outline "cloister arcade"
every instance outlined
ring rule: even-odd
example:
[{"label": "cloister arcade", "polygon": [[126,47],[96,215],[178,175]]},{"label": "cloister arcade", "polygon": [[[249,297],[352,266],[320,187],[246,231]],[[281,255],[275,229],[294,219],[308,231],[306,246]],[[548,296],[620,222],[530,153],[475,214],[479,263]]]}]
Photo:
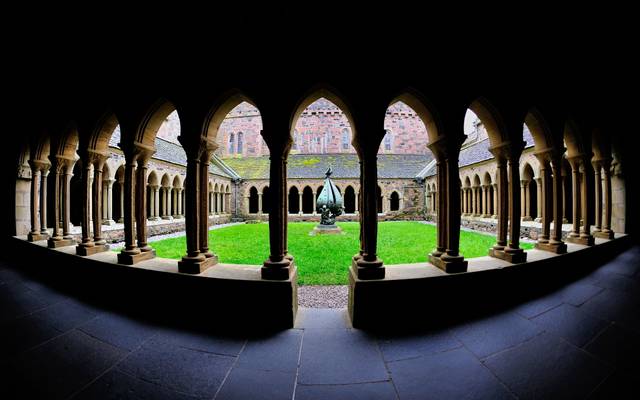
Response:
[{"label": "cloister arcade", "polygon": [[[560,254],[568,251],[559,221],[573,222],[566,241],[589,246],[594,245],[594,237],[612,239],[613,172],[616,162],[607,134],[562,109],[503,98],[462,98],[457,102],[428,98],[415,88],[364,96],[347,90],[345,94],[328,86],[317,86],[304,93],[290,93],[285,101],[272,102],[266,92],[223,91],[213,99],[148,99],[143,97],[128,105],[113,105],[115,112],[96,113],[97,117],[79,116],[78,121],[30,134],[19,163],[29,166],[30,195],[29,199],[30,225],[27,240],[35,242],[47,239],[49,247],[76,246],[78,256],[88,256],[108,249],[102,234],[102,225],[123,222],[125,246],[117,256],[117,263],[133,265],[156,256],[148,240],[147,220],[185,218],[187,251],[176,266],[180,273],[200,274],[219,262],[209,248],[209,215],[230,212],[232,199],[231,183],[213,180],[209,170],[220,124],[232,108],[245,101],[259,108],[263,126],[262,135],[270,153],[269,183],[250,186],[240,197],[249,214],[268,214],[270,248],[260,271],[261,280],[290,281],[295,275],[295,254],[289,254],[287,243],[288,214],[315,214],[315,201],[322,187],[318,184],[293,185],[287,178],[287,161],[298,114],[317,99],[324,97],[342,109],[349,122],[360,171],[357,182],[336,183],[345,198],[346,213],[356,215],[360,225],[360,247],[353,252],[352,272],[355,282],[386,278],[384,261],[378,257],[377,235],[378,214],[402,209],[403,198],[399,190],[379,184],[377,155],[387,132],[382,128],[386,109],[400,100],[418,113],[428,133],[428,146],[435,158],[435,175],[425,180],[426,209],[435,215],[438,236],[435,248],[424,248],[425,259],[446,273],[467,272],[468,262],[459,249],[461,218],[494,218],[497,222],[496,242],[488,254],[513,264],[527,261],[527,253],[519,246],[521,221],[540,220],[542,230],[535,247],[540,250]],[[165,118],[176,110],[180,116],[180,141],[186,157],[185,176],[149,168],[149,162],[156,149],[153,141]],[[465,140],[462,124],[467,109],[472,109],[484,123],[488,134],[488,148],[493,160],[467,168],[459,167],[459,156]],[[118,145],[123,156],[117,162],[107,159],[109,141],[117,125],[122,133]],[[82,229],[82,240],[76,244],[70,232],[74,212]],[[526,151],[522,127],[526,124],[534,142]]]}]

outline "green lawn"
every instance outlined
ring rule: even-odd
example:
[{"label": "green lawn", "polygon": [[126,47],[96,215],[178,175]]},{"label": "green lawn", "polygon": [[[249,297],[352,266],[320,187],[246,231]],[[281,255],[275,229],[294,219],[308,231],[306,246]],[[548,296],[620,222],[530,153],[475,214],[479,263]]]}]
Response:
[{"label": "green lawn", "polygon": [[[338,224],[344,231],[344,235],[328,235],[310,236],[309,233],[317,223],[288,223],[289,252],[294,256],[298,269],[299,283],[304,285],[333,284],[347,284],[347,273],[352,257],[359,249],[358,231],[358,222],[344,222]],[[426,262],[428,252],[434,249],[436,241],[436,230],[434,226],[415,222],[379,222],[378,243],[379,257],[387,264]],[[218,255],[220,262],[243,264],[262,264],[269,254],[268,235],[268,223],[244,224],[209,231],[209,247]],[[495,244],[495,237],[461,230],[461,253],[467,258],[485,256],[491,246]],[[186,241],[184,236],[150,243],[159,257],[178,259],[185,255]],[[522,248],[529,249],[534,247],[528,243],[522,243]]]}]

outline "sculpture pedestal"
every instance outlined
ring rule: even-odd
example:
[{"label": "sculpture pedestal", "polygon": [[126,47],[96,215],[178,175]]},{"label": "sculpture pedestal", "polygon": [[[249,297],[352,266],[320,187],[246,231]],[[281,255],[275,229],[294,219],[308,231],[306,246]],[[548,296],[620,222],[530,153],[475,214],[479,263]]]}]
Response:
[{"label": "sculpture pedestal", "polygon": [[326,225],[318,224],[313,230],[309,232],[309,235],[313,236],[317,235],[334,234],[343,234],[343,230],[338,226],[334,224],[330,225]]}]

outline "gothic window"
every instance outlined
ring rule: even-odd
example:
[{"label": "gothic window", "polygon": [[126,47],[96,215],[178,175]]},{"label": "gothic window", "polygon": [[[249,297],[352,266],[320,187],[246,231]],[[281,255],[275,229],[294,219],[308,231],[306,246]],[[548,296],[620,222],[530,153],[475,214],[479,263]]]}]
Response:
[{"label": "gothic window", "polygon": [[232,154],[234,153],[234,133],[230,133],[229,140],[229,153]]},{"label": "gothic window", "polygon": [[344,150],[348,150],[349,146],[349,133],[348,129],[344,129],[342,133],[342,149]]},{"label": "gothic window", "polygon": [[243,134],[242,132],[238,132],[237,139],[237,152],[238,154],[242,154],[243,150]]},{"label": "gothic window", "polygon": [[384,143],[385,151],[391,151],[392,149],[392,138],[391,131],[389,130],[387,130],[384,139]]}]

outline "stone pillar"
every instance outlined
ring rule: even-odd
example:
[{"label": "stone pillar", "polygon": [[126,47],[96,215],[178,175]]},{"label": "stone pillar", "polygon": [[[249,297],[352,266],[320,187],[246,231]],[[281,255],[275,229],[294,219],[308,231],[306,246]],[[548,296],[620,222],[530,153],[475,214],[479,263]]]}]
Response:
[{"label": "stone pillar", "polygon": [[521,202],[519,198],[520,192],[519,184],[520,180],[519,167],[519,161],[524,144],[524,141],[520,145],[512,144],[509,149],[508,157],[509,189],[509,216],[510,220],[509,229],[509,240],[508,245],[504,250],[504,259],[512,263],[518,263],[525,262],[527,258],[527,254],[519,246],[520,227],[521,221],[520,209],[518,206]]},{"label": "stone pillar", "polygon": [[[155,257],[155,251],[148,245],[147,240],[148,232],[146,214],[147,204],[146,187],[147,167],[148,161],[151,155],[150,151],[141,150],[137,160],[136,178],[137,178],[135,187],[136,191],[135,196],[136,212],[137,244],[141,252],[152,254],[152,257]],[[157,194],[157,185],[154,189],[154,205],[155,213],[157,213],[157,203],[158,199]]]},{"label": "stone pillar", "polygon": [[185,217],[184,213],[183,202],[183,188],[179,188],[178,191],[177,195],[178,209],[177,207],[179,217],[183,218]]},{"label": "stone pillar", "polygon": [[496,243],[489,251],[489,255],[495,257],[502,258],[505,249],[507,245],[507,239],[508,219],[509,209],[508,196],[509,194],[507,168],[507,161],[504,152],[501,148],[491,148],[490,150],[494,156],[496,161],[497,177],[497,191],[494,198],[497,203],[496,211],[498,220],[497,225],[497,230]]},{"label": "stone pillar", "polygon": [[70,244],[64,242],[60,228],[62,195],[61,192],[61,181],[65,167],[65,159],[54,155],[51,159],[54,175],[54,205],[53,209],[54,219],[54,223],[52,235],[48,240],[48,247],[54,248]]},{"label": "stone pillar", "polygon": [[[313,193],[312,197],[313,203],[313,208],[312,215],[317,215],[316,208],[317,204],[317,200],[316,193]],[[357,211],[357,200],[356,199],[355,204],[356,202],[355,207]]]},{"label": "stone pillar", "polygon": [[[142,253],[135,243],[135,223],[136,219],[135,215],[136,211],[135,209],[136,179],[136,160],[138,156],[137,152],[128,149],[125,153],[125,165],[123,189],[121,192],[124,200],[122,211],[124,226],[125,245],[122,251],[118,255],[118,263],[131,265],[143,259],[151,258],[152,252]],[[147,220],[144,217],[142,221],[138,220],[139,224]],[[144,184],[142,189],[146,190]]]},{"label": "stone pillar", "polygon": [[[360,193],[359,191],[355,193],[355,214],[359,214],[359,207],[360,203],[359,199],[360,197]],[[318,199],[314,199],[314,201],[316,200]],[[314,208],[315,210],[315,207]]]},{"label": "stone pillar", "polygon": [[298,214],[301,215],[303,214],[302,204],[303,196],[303,191],[299,191],[299,210]]},{"label": "stone pillar", "polygon": [[520,197],[521,195],[520,204],[520,208],[522,219],[524,221],[527,215],[526,210],[526,187],[527,181],[521,179],[520,184]]},{"label": "stone pillar", "polygon": [[601,164],[600,160],[593,160],[592,163],[594,172],[595,192],[595,215],[594,228],[593,232],[595,237],[601,232],[602,222],[603,207],[602,200],[602,183],[601,168]]},{"label": "stone pillar", "polygon": [[102,246],[103,250],[107,250],[106,242],[102,237],[101,227],[102,225],[102,192],[103,180],[102,176],[104,164],[106,160],[106,156],[98,154],[95,154],[92,160],[94,168],[93,187],[93,227],[94,241],[95,245],[99,247]]},{"label": "stone pillar", "polygon": [[612,203],[611,182],[611,159],[603,159],[602,164],[603,179],[604,187],[603,191],[604,203],[604,216],[602,230],[597,236],[600,237],[610,239],[614,239],[614,233],[611,228]]},{"label": "stone pillar", "polygon": [[73,175],[73,165],[75,164],[75,160],[68,160],[64,172],[62,184],[62,193],[63,201],[62,205],[63,223],[63,239],[68,240],[70,245],[75,244],[71,231],[70,212],[71,211],[70,206],[70,182]]},{"label": "stone pillar", "polygon": [[262,215],[262,195],[264,195],[260,192],[258,192],[258,214],[261,215]]},{"label": "stone pillar", "polygon": [[47,180],[49,173],[50,163],[43,163],[40,168],[41,174],[40,197],[39,207],[40,213],[40,230],[41,240],[47,239],[49,235],[47,229]]},{"label": "stone pillar", "polygon": [[490,185],[483,185],[483,210],[484,208],[483,217],[485,218],[489,218],[491,217],[490,210],[490,198],[489,193]]},{"label": "stone pillar", "polygon": [[164,190],[166,190],[166,219],[171,220],[174,218],[172,216],[173,212],[173,207],[172,209],[173,203],[172,199],[173,195],[173,191],[171,187],[168,187]]},{"label": "stone pillar", "polygon": [[460,184],[458,164],[458,158],[461,146],[464,140],[464,134],[457,137],[441,137],[429,144],[429,147],[432,151],[436,159],[437,174],[439,193],[438,208],[438,222],[437,226],[438,236],[437,248],[429,256],[430,262],[447,273],[462,272],[467,270],[467,262],[459,252],[459,242],[461,215],[460,208]]},{"label": "stone pillar", "polygon": [[160,218],[160,199],[159,192],[160,187],[157,185],[153,187],[154,191],[153,193],[154,195],[154,204],[153,202],[154,210],[154,220],[159,220]]},{"label": "stone pillar", "polygon": [[125,196],[125,188],[124,190],[125,182],[123,181],[119,181],[118,183],[120,187],[120,217],[117,222],[120,223],[124,223],[124,213],[125,215],[124,208],[125,208],[124,204]]},{"label": "stone pillar", "polygon": [[76,249],[76,253],[80,255],[87,255],[85,249],[96,246],[91,236],[90,227],[90,205],[92,200],[91,195],[91,182],[90,178],[92,170],[92,163],[88,154],[83,154],[81,159],[83,169],[82,176],[82,219],[81,223],[82,233],[81,242]]},{"label": "stone pillar", "polygon": [[368,149],[360,155],[361,168],[360,189],[362,196],[361,225],[361,242],[362,255],[357,255],[353,258],[352,267],[358,278],[362,280],[383,279],[385,275],[385,270],[382,260],[377,257],[377,235],[378,221],[377,204],[378,200],[377,191],[377,154],[372,151],[372,149]]},{"label": "stone pillar", "polygon": [[201,187],[200,198],[200,215],[199,226],[200,232],[199,236],[200,244],[200,253],[204,255],[206,260],[201,266],[201,271],[209,267],[214,265],[218,262],[218,258],[209,249],[208,242],[209,220],[207,210],[207,199],[209,195],[208,190],[208,174],[211,156],[215,148],[209,143],[202,153],[200,163],[200,183]]},{"label": "stone pillar", "polygon": [[110,179],[105,181],[106,196],[106,200],[105,207],[106,205],[105,219],[102,224],[108,225],[112,225],[116,223],[113,219],[113,186],[115,181],[114,179]]},{"label": "stone pillar", "polygon": [[200,252],[200,218],[202,217],[200,212],[201,192],[204,188],[201,187],[200,178],[201,169],[200,165],[201,159],[201,152],[198,148],[187,152],[187,177],[185,180],[185,201],[186,205],[185,222],[187,249],[187,253],[178,264],[179,272],[197,274],[202,272],[201,265],[205,262],[206,256]]},{"label": "stone pillar", "polygon": [[580,178],[579,174],[580,162],[580,156],[576,157],[573,157],[569,159],[572,171],[573,212],[573,222],[572,231],[569,233],[568,240],[572,238],[578,238],[580,235],[579,229],[580,229],[581,214],[580,205]]},{"label": "stone pillar", "polygon": [[29,163],[31,171],[30,214],[31,230],[28,234],[28,241],[35,241],[45,239],[41,235],[39,213],[40,205],[39,207],[40,190],[41,176],[40,163],[35,162],[30,160]]},{"label": "stone pillar", "polygon": [[287,242],[286,244],[288,205],[287,180],[286,170],[287,156],[288,152],[284,143],[285,147],[271,148],[270,164],[269,201],[271,208],[269,214],[269,230],[270,252],[269,258],[264,262],[261,271],[261,275],[262,279],[273,280],[288,280],[294,270],[293,257],[287,255]]},{"label": "stone pillar", "polygon": [[580,239],[581,243],[590,246],[594,245],[594,238],[591,233],[591,216],[589,212],[589,206],[591,199],[589,196],[589,182],[591,182],[590,177],[594,175],[590,172],[590,163],[588,163],[587,159],[583,159],[580,166],[581,180],[581,211],[583,223],[580,232]]},{"label": "stone pillar", "polygon": [[494,219],[498,219],[498,184],[496,183],[492,184],[493,202],[493,211],[492,218]]},{"label": "stone pillar", "polygon": [[536,222],[541,222],[542,220],[542,187],[541,178],[534,178],[536,182],[537,198],[537,215],[535,221]]},{"label": "stone pillar", "polygon": [[562,176],[562,188],[563,214],[563,223],[567,223],[568,222],[567,213],[569,202],[568,204],[569,200],[567,194],[567,180],[566,176]]},{"label": "stone pillar", "polygon": [[[550,231],[550,223],[553,218],[561,221],[562,211],[562,177],[561,173],[562,157],[562,152],[553,153],[549,150],[541,153],[535,153],[540,162],[541,196],[540,202],[542,203],[541,215],[542,221],[542,232],[536,244],[537,249],[553,252],[558,254],[565,253],[567,249],[566,245],[562,240],[562,224],[554,223],[553,235]],[[553,169],[553,182],[550,181],[550,162]]]}]

